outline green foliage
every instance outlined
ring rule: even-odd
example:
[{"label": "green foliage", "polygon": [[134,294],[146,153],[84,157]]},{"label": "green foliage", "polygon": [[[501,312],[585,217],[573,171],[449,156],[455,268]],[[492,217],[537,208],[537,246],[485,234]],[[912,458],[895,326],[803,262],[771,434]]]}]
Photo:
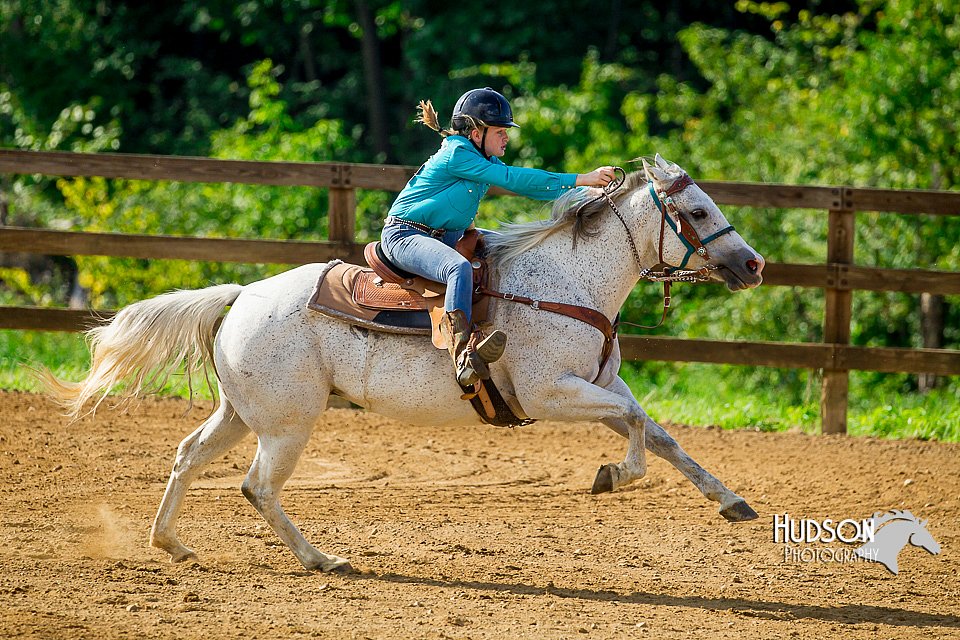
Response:
[{"label": "green foliage", "polygon": [[934,3],[921,13],[911,3],[862,1],[858,11],[830,17],[801,11],[796,24],[773,23],[774,41],[755,35],[695,25],[679,34],[685,49],[711,86],[702,96],[666,77],[657,111],[669,115],[680,128],[674,138],[685,144],[685,155],[699,163],[706,174],[728,173],[737,168],[749,179],[803,183],[813,181],[891,188],[947,188],[960,184],[960,169],[957,162],[956,112],[960,90],[960,28],[956,3]]},{"label": "green foliage", "polygon": [[960,441],[960,407],[955,389],[939,389],[925,395],[916,394],[890,389],[885,393],[880,394],[875,386],[860,382],[860,376],[855,376],[851,391],[854,402],[850,412],[848,431],[851,435],[890,438],[909,438],[955,442]]},{"label": "green foliage", "polygon": [[[412,122],[416,101],[431,97],[444,119],[463,90],[490,84],[511,98],[521,130],[513,132],[507,162],[576,173],[658,152],[702,179],[911,188],[960,189],[960,5],[954,0],[930,2],[875,0],[790,5],[780,2],[710,3],[692,0],[662,6],[642,0],[611,3],[608,12],[585,0],[514,3],[506,10],[439,9],[426,1],[266,0],[239,3],[205,0],[156,5],[90,0],[0,0],[0,146],[51,150],[151,152],[252,160],[377,162],[370,118],[377,103],[384,107],[391,160],[416,165],[436,149],[438,138]],[[79,230],[220,237],[322,239],[327,236],[327,198],[324,189],[0,176],[0,193],[15,224]],[[807,371],[648,363],[625,368],[632,386],[648,407],[665,420],[812,431],[817,421],[818,379]],[[823,295],[819,290],[771,287],[732,296],[714,286],[676,286],[675,308],[660,334],[716,339],[815,341],[822,339]],[[918,396],[913,376],[856,373],[851,380],[851,432],[956,439],[958,379],[930,395]],[[167,290],[228,281],[250,282],[286,266],[83,257],[76,260],[93,305],[112,308]],[[859,213],[855,262],[882,267],[960,271],[960,218]],[[730,207],[725,211],[740,233],[772,262],[824,263],[827,219],[823,212]],[[852,342],[865,346],[919,346],[918,296],[856,292]],[[3,268],[0,303],[57,304],[65,283],[37,283],[20,266]],[[66,363],[82,359],[69,337],[1,331],[0,354],[34,350],[49,363],[61,349]],[[479,226],[545,216],[549,205],[512,198],[490,198],[481,207]],[[375,239],[393,194],[359,192],[357,239]],[[659,316],[660,288],[644,283],[627,302],[622,316],[629,322],[652,323]],[[945,346],[960,348],[960,299],[947,297]],[[373,72],[363,50],[372,44],[380,53],[382,82],[368,82]],[[360,4],[370,7],[373,29],[363,27]],[[2,375],[16,381],[8,357]]]},{"label": "green foliage", "polygon": [[[804,370],[746,369],[738,367],[695,364],[651,363],[626,363],[620,372],[644,408],[653,419],[667,423],[718,425],[728,429],[745,428],[766,431],[797,431],[815,434],[819,428],[819,375]],[[942,389],[923,395],[908,393],[898,386],[905,376],[886,376],[886,381],[869,372],[851,372],[850,405],[848,416],[848,433],[857,436],[929,439],[954,442],[960,441],[960,409],[955,390]]]},{"label": "green foliage", "polygon": [[54,332],[0,330],[0,388],[30,391],[41,391],[38,379],[34,376],[30,367],[44,366],[56,375],[73,380],[81,379],[89,363],[89,354],[82,337],[78,334]]},{"label": "green foliage", "polygon": [[[270,187],[234,184],[201,184],[74,178],[57,181],[70,216],[69,226],[80,230],[213,237],[320,239],[327,237],[327,191],[304,187]],[[338,121],[321,120],[304,128],[289,116],[287,105],[281,99],[275,69],[268,60],[253,66],[249,80],[250,112],[231,127],[213,134],[211,149],[212,157],[242,160],[279,160],[304,162],[341,159],[349,153],[351,141]],[[94,307],[120,306],[170,289],[203,287],[215,282],[231,281],[250,282],[289,267],[226,264],[191,261],[157,261],[86,256],[77,258],[81,271],[81,284],[89,289]]]}]

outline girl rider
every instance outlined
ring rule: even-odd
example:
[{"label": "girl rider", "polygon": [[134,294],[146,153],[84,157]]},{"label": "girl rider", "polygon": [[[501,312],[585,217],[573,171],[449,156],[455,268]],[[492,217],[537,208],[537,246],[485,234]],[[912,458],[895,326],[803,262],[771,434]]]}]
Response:
[{"label": "girl rider", "polygon": [[508,141],[508,129],[519,126],[513,121],[511,107],[503,95],[488,87],[469,91],[456,102],[449,129],[441,130],[431,102],[421,102],[419,121],[439,132],[444,138],[440,148],[412,177],[391,207],[382,233],[382,250],[397,267],[437,282],[446,283],[445,312],[440,328],[455,364],[458,383],[465,386],[490,377],[488,364],[499,359],[505,349],[506,335],[498,329],[481,341],[475,328],[471,329],[472,267],[454,248],[466,229],[472,226],[480,201],[491,184],[539,200],[553,200],[575,186],[605,186],[615,177],[613,167],[605,166],[586,174],[564,174],[504,165],[499,158],[504,155]]}]

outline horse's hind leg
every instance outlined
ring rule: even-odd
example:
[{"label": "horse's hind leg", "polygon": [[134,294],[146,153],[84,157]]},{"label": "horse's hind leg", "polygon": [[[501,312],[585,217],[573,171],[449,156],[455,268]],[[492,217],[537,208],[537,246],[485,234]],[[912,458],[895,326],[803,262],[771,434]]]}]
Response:
[{"label": "horse's hind leg", "polygon": [[313,420],[296,425],[285,425],[281,428],[271,428],[269,434],[258,428],[259,441],[258,449],[252,465],[242,486],[243,493],[281,539],[293,552],[305,568],[326,571],[350,569],[349,560],[323,553],[311,545],[285,513],[280,505],[279,496],[284,484],[293,473],[295,466],[309,439],[313,426]]},{"label": "horse's hind leg", "polygon": [[[645,446],[654,454],[668,461],[693,483],[705,497],[720,504],[719,513],[730,522],[737,522],[755,519],[759,516],[747,503],[744,499],[729,489],[718,479],[708,472],[689,456],[670,434],[652,419],[647,419],[645,433]],[[624,437],[629,435],[626,423],[617,419],[606,419],[601,422]],[[633,397],[628,386],[618,377],[607,389],[616,393]]]},{"label": "horse's hind leg", "polygon": [[214,413],[197,429],[180,443],[172,472],[151,531],[150,541],[151,545],[168,552],[172,562],[180,562],[195,556],[194,552],[180,542],[176,533],[176,522],[187,490],[192,482],[206,465],[236,445],[249,431],[249,427],[244,423],[221,393],[221,403]]}]

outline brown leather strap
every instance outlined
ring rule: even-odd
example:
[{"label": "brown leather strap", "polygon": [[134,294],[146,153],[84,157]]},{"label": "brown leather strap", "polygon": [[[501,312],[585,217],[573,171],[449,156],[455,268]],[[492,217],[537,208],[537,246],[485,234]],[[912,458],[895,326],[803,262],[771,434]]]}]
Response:
[{"label": "brown leather strap", "polygon": [[476,252],[478,243],[483,238],[476,228],[471,227],[465,230],[460,240],[456,243],[455,250],[468,260],[472,260]]},{"label": "brown leather strap", "polygon": [[668,197],[673,195],[682,191],[687,187],[695,184],[692,178],[688,175],[685,172],[681,177],[676,180],[664,191],[664,195]]},{"label": "brown leather strap", "polygon": [[[698,254],[705,259],[709,259],[709,255],[695,230],[680,214],[678,209],[673,203],[671,196],[696,183],[686,174],[684,174],[676,180],[665,190],[658,193],[664,207],[670,211],[676,221],[678,232],[685,238]],[[660,256],[660,262],[663,263],[663,240],[665,216],[661,219]]]},{"label": "brown leather strap", "polygon": [[460,386],[464,393],[460,398],[470,401],[478,415],[484,423],[500,427],[515,427],[533,424],[536,420],[526,417],[522,418],[518,417],[503,398],[492,379],[484,379],[471,386]]},{"label": "brown leather strap", "polygon": [[484,287],[477,288],[481,294],[527,305],[537,309],[547,311],[579,320],[594,327],[601,332],[604,337],[604,342],[601,353],[600,366],[601,373],[613,350],[616,334],[615,328],[606,316],[597,310],[582,306],[546,301],[540,301],[518,295],[504,293]]},{"label": "brown leather strap", "polygon": [[654,325],[645,325],[628,322],[622,322],[625,324],[635,327],[646,329],[655,329],[660,327],[665,321],[671,305],[671,296],[670,292],[671,288],[671,282],[666,280],[662,282],[663,288],[663,303],[661,319]]},{"label": "brown leather strap", "polygon": [[677,211],[676,215],[678,230],[694,248],[697,254],[705,259],[709,259],[710,257],[705,246],[702,243],[698,235],[691,225],[684,220]]}]

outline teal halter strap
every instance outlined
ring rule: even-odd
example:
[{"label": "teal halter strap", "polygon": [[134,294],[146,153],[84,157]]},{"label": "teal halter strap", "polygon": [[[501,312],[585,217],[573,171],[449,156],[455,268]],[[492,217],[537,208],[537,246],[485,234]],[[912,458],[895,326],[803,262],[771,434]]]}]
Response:
[{"label": "teal halter strap", "polygon": [[[688,222],[689,230],[688,234],[683,233],[679,227],[680,214],[673,203],[672,195],[681,191],[694,182],[685,175],[672,185],[666,192],[666,202],[662,202],[652,181],[649,184],[650,195],[667,224],[686,248],[686,252],[678,268],[684,270],[691,256],[695,253],[706,259],[710,259],[705,245],[714,240],[735,230],[732,224],[701,240],[695,230]],[[677,217],[676,221],[668,212],[668,208],[672,209]],[[695,244],[687,234],[692,235]]]}]

